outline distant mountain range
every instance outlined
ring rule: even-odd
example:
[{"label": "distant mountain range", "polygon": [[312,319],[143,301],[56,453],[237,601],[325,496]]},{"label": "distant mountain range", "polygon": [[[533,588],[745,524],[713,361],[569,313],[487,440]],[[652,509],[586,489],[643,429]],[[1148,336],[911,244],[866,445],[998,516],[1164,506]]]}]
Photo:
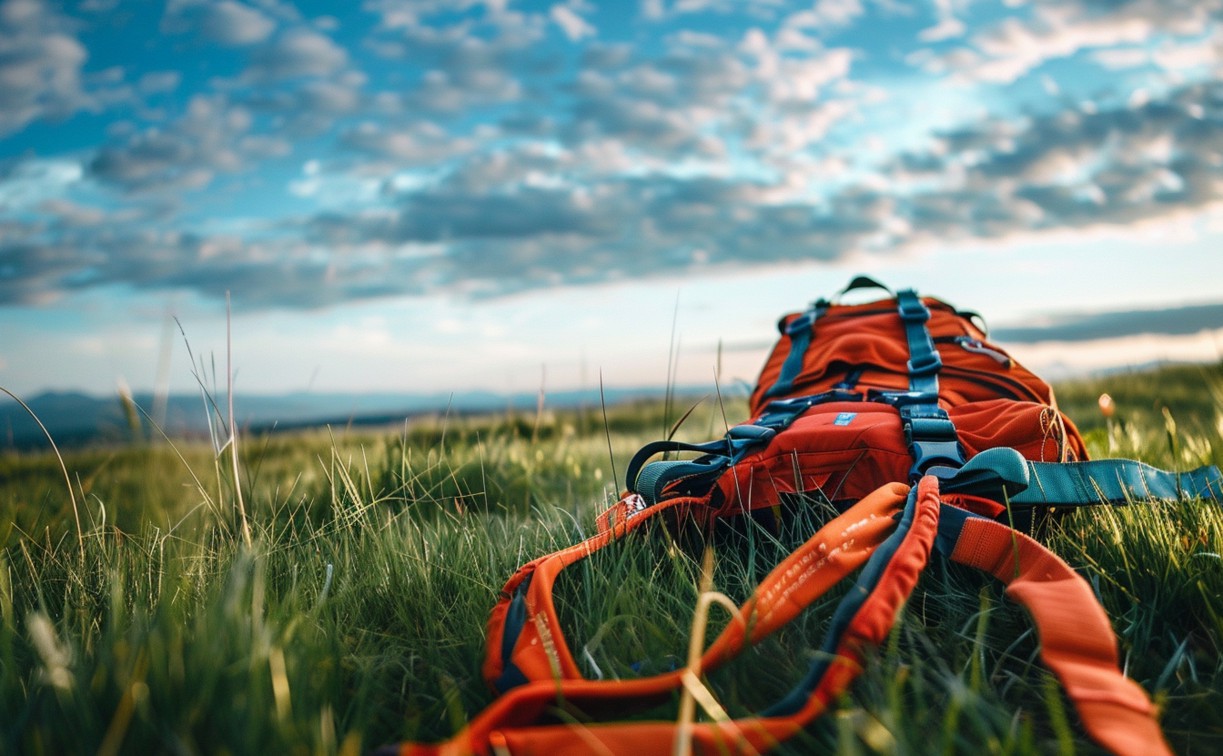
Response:
[{"label": "distant mountain range", "polygon": [[[534,411],[538,401],[538,394],[499,394],[491,392],[346,394],[342,393],[296,393],[281,395],[235,395],[234,414],[239,428],[254,431],[284,430],[325,425],[382,425],[396,423],[410,417],[449,412],[464,413],[513,410]],[[46,392],[24,400],[60,446],[77,446],[94,442],[131,440],[137,433],[147,438],[151,431],[151,418],[158,418],[158,425],[171,437],[208,436],[209,407],[201,395],[174,395],[162,400],[164,407],[159,407],[152,394],[135,394],[129,406],[117,395],[105,397],[74,392]],[[45,447],[47,439],[29,413],[8,397],[0,396],[0,449]],[[551,408],[600,405],[599,389],[547,392],[544,406]],[[604,389],[604,400],[610,405],[637,398],[663,396],[663,388]],[[223,418],[228,413],[224,395],[214,397]]]},{"label": "distant mountain range", "polygon": [[[234,412],[239,428],[257,432],[319,427],[392,425],[412,417],[449,412],[459,414],[501,411],[535,411],[539,398],[536,393],[508,394],[471,391],[451,393],[371,393],[365,394],[301,392],[278,395],[236,394]],[[173,395],[164,399],[160,408],[151,393],[135,394],[127,407],[118,394],[107,397],[75,392],[45,392],[25,400],[60,446],[71,447],[95,442],[122,441],[153,436],[152,417],[171,438],[208,436],[208,409],[202,395]],[[0,450],[46,447],[46,437],[27,411],[8,397],[0,394]],[[1183,363],[1159,361],[1087,373],[1054,367],[1044,369],[1045,377],[1055,381],[1129,373],[1143,373]],[[546,392],[545,406],[553,409],[600,405],[601,397],[597,389]],[[634,399],[663,397],[664,387],[605,388],[602,399],[610,406]],[[708,387],[681,386],[673,390],[682,395],[704,395]],[[213,397],[221,417],[227,416],[224,394]]]}]

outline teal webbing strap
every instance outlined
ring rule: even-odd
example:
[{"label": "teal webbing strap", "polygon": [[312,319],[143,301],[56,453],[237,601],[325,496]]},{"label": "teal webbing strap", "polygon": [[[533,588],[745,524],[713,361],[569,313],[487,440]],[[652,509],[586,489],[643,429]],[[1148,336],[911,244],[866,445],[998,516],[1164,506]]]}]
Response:
[{"label": "teal webbing strap", "polygon": [[930,317],[929,310],[920,299],[915,290],[907,289],[897,292],[897,308],[904,326],[910,357],[906,366],[910,377],[910,391],[921,393],[932,393],[937,397],[938,389],[937,374],[942,365],[941,359],[926,324]]},{"label": "teal webbing strap", "polygon": [[997,448],[982,451],[959,469],[935,468],[930,472],[939,478],[943,493],[961,493],[979,496],[1020,506],[1082,506],[1106,504],[1121,505],[1137,500],[1189,501],[1199,498],[1223,502],[1223,476],[1217,466],[1206,466],[1180,473],[1163,470],[1130,459],[1107,459],[1082,462],[1050,463],[1026,461],[1012,448]]},{"label": "teal webbing strap", "polygon": [[906,365],[909,377],[909,391],[904,394],[886,394],[880,398],[898,407],[910,453],[914,461],[909,475],[913,483],[934,466],[958,466],[963,464],[964,458],[955,428],[947,414],[938,404],[939,388],[938,375],[942,362],[927,325],[931,314],[914,289],[907,289],[897,292],[897,309],[903,325],[910,357]]},{"label": "teal webbing strap", "polygon": [[827,311],[829,303],[822,299],[812,304],[812,308],[788,324],[784,331],[791,338],[790,350],[774,385],[764,395],[765,399],[785,394],[794,388],[794,383],[802,371],[805,355],[810,345],[814,335],[813,331],[816,323]]},{"label": "teal webbing strap", "polygon": [[1011,496],[1011,504],[1026,505],[1072,506],[1103,504],[1125,504],[1135,500],[1185,501],[1199,498],[1223,501],[1223,477],[1216,466],[1206,466],[1184,473],[1165,471],[1137,461],[1124,459],[1110,459],[1071,463],[1049,463],[1029,462],[1029,484],[1026,489]]}]

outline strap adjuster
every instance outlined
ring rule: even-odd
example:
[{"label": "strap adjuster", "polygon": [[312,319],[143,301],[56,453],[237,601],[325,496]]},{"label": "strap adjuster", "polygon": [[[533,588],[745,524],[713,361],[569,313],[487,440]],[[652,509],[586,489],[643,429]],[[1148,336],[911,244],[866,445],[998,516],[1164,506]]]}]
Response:
[{"label": "strap adjuster", "polygon": [[898,292],[898,310],[901,318],[907,323],[923,323],[929,320],[930,314],[928,309],[917,295],[916,291],[910,289]]},{"label": "strap adjuster", "polygon": [[904,427],[906,439],[910,443],[953,441],[957,440],[956,430],[951,420],[945,417],[912,417],[906,419]]},{"label": "strap adjuster", "polygon": [[922,350],[907,361],[907,370],[911,376],[924,376],[938,372],[942,366],[941,358],[936,350],[932,350],[928,351]]}]

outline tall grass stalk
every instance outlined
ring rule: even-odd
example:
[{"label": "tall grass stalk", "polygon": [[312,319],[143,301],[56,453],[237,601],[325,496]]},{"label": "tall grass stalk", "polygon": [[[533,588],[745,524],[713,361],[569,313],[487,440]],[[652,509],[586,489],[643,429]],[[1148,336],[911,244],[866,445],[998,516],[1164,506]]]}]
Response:
[{"label": "tall grass stalk", "polygon": [[239,443],[239,434],[235,420],[234,409],[231,316],[230,294],[227,290],[226,295],[226,376],[229,430],[228,446],[232,463],[232,469],[234,494],[238,509],[244,543],[248,548],[252,545],[251,533],[242,492],[238,447]]},{"label": "tall grass stalk", "polygon": [[75,524],[77,538],[83,562],[84,558],[83,534],[78,505],[72,482],[62,455],[51,434],[38,416],[21,398],[5,387],[0,386],[0,390],[19,404],[26,413],[28,413],[46,437],[50,445],[58,463],[64,479],[65,489],[71,503]]}]

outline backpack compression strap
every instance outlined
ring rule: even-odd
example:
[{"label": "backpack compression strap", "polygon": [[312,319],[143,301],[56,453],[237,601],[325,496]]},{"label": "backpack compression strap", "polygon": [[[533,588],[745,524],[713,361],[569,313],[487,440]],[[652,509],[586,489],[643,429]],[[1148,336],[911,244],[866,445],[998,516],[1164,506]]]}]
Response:
[{"label": "backpack compression strap", "polygon": [[[920,490],[897,484],[884,486],[829,523],[782,562],[764,580],[701,657],[697,674],[716,668],[788,622],[854,570],[864,565],[854,587],[838,606],[818,660],[795,690],[761,716],[720,722],[697,722],[687,729],[695,753],[752,753],[766,751],[797,733],[839,696],[861,669],[865,650],[884,641],[925,565],[938,530],[938,483],[931,478]],[[566,645],[553,608],[551,586],[561,568],[588,555],[675,504],[672,500],[646,509],[588,541],[526,565],[508,582],[490,623],[488,674],[501,681],[504,668],[518,667],[529,679],[504,693],[451,740],[433,745],[405,743],[382,752],[412,756],[506,753],[584,754],[669,751],[681,727],[674,721],[606,722],[625,713],[666,702],[681,689],[687,670],[634,680],[600,681],[582,679]],[[594,717],[596,724],[555,723],[561,721],[580,722]]]},{"label": "backpack compression strap", "polygon": [[812,341],[817,321],[825,315],[834,302],[850,291],[865,288],[880,288],[891,297],[895,296],[890,288],[870,277],[858,275],[830,301],[822,297],[812,303],[811,307],[788,324],[779,323],[779,329],[790,338],[790,349],[783,364],[776,382],[763,394],[763,398],[770,398],[785,394],[792,390],[794,381],[802,371],[805,354]]},{"label": "backpack compression strap", "polygon": [[906,441],[913,462],[909,478],[914,482],[935,465],[957,467],[966,461],[955,428],[947,412],[938,405],[939,389],[938,374],[942,367],[942,361],[926,324],[931,313],[913,289],[897,292],[897,309],[904,327],[910,355],[906,366],[909,376],[910,388],[907,393],[883,392],[878,399],[895,405],[899,411]]}]

